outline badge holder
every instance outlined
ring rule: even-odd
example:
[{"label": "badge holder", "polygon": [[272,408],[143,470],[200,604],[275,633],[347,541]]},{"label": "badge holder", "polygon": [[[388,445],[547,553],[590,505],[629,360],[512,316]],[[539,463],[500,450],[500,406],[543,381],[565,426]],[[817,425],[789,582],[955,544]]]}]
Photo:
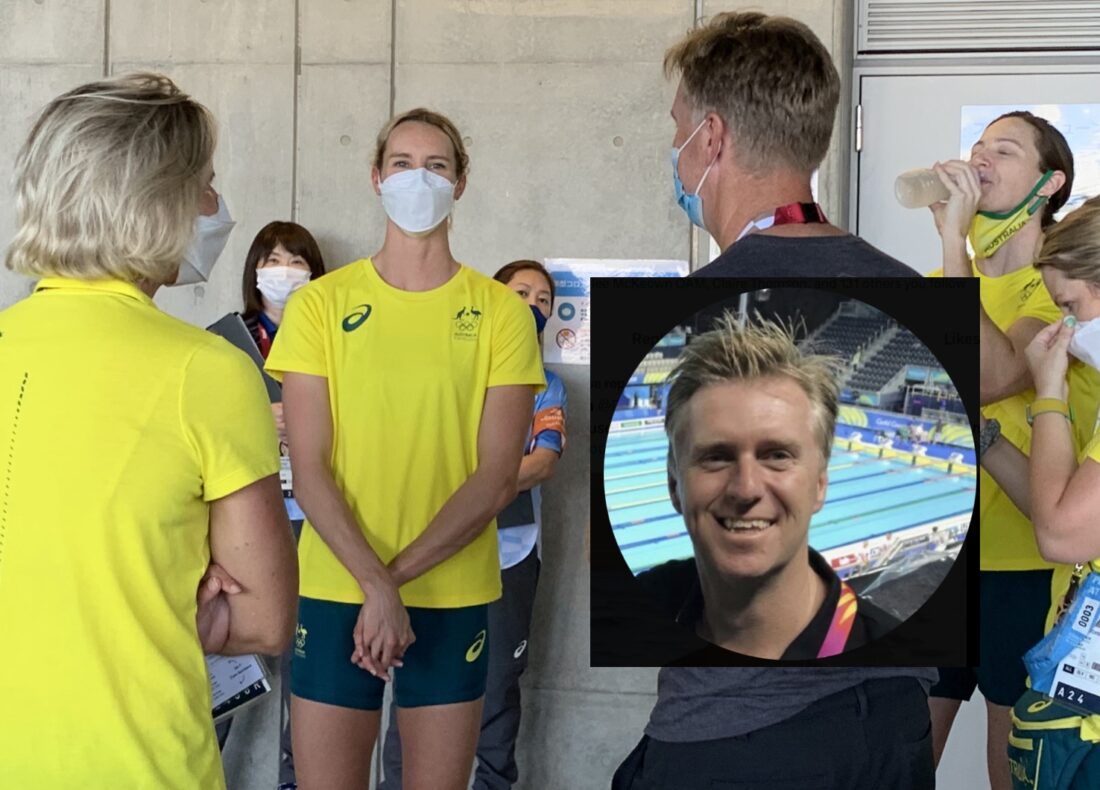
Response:
[{"label": "badge holder", "polygon": [[273,689],[272,679],[264,660],[259,654],[238,656],[206,655],[206,663],[212,691],[212,713],[215,724],[257,701]]},{"label": "badge holder", "polygon": [[1045,695],[1060,703],[1089,715],[1100,715],[1100,574],[1092,573],[1085,574],[1085,565],[1077,564],[1071,582],[1060,607],[1060,616],[1053,629],[1025,654],[1024,661],[1031,679],[1032,689]]},{"label": "badge holder", "polygon": [[294,496],[293,491],[293,475],[289,456],[283,451],[280,456],[280,469],[279,473],[281,490],[284,498],[291,498]]}]

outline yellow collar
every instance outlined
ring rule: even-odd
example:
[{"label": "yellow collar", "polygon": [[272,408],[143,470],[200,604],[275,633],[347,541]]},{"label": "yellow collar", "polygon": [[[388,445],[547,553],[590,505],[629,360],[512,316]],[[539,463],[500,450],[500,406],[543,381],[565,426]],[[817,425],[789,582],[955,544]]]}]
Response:
[{"label": "yellow collar", "polygon": [[152,299],[133,284],[124,281],[112,279],[96,280],[83,280],[61,277],[47,277],[40,280],[35,287],[35,292],[50,289],[62,289],[70,291],[101,292],[113,293],[133,298],[150,305],[154,306]]}]

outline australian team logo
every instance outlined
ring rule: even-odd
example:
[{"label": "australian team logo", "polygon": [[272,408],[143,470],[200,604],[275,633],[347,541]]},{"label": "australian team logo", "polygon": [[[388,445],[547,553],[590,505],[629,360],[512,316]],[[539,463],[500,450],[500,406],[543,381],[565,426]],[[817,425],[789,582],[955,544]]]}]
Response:
[{"label": "australian team logo", "polygon": [[301,657],[305,658],[305,649],[307,633],[307,629],[300,623],[298,623],[295,635],[295,654]]},{"label": "australian team logo", "polygon": [[454,321],[454,328],[453,337],[456,339],[476,339],[478,335],[482,312],[472,307],[463,307],[455,314]]},{"label": "australian team logo", "polygon": [[370,304],[362,304],[354,307],[352,311],[342,320],[342,327],[345,332],[352,332],[364,323],[371,315],[372,309]]}]

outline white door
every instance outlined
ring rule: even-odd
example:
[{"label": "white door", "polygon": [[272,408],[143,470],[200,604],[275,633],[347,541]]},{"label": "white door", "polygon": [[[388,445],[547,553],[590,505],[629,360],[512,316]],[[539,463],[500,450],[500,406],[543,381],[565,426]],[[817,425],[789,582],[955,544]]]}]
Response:
[{"label": "white door", "polygon": [[1014,109],[1027,109],[1050,120],[1067,137],[1074,154],[1077,173],[1068,210],[1087,197],[1100,193],[1100,67],[1091,70],[1061,73],[882,75],[857,72],[855,91],[862,121],[861,149],[854,159],[852,216],[856,218],[853,231],[879,248],[924,273],[942,266],[941,246],[929,209],[903,209],[894,198],[894,181],[898,173],[911,168],[931,166],[935,161],[961,157],[979,137],[985,125],[1003,112]]}]

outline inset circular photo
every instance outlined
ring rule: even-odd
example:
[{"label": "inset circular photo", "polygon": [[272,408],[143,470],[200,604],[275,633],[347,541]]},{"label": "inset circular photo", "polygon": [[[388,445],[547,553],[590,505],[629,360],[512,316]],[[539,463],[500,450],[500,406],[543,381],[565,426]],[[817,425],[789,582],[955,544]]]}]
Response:
[{"label": "inset circular photo", "polygon": [[628,567],[658,609],[706,641],[746,657],[797,661],[834,656],[863,646],[890,632],[923,605],[951,568],[967,534],[975,504],[977,471],[973,437],[964,405],[945,368],[916,335],[877,308],[836,292],[796,288],[774,288],[740,294],[687,318],[652,346],[619,396],[604,455],[604,495],[615,541]]}]

